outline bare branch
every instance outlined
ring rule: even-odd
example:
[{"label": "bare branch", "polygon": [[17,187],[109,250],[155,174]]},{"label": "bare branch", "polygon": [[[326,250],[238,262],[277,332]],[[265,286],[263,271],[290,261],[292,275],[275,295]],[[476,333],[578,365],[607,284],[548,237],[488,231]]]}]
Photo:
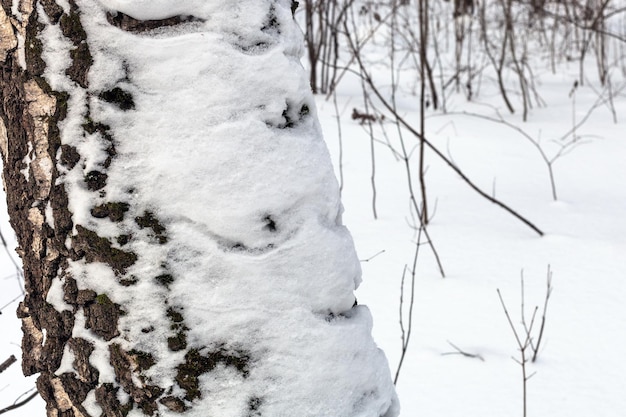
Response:
[{"label": "bare branch", "polygon": [[477,354],[469,353],[465,351],[464,351],[450,341],[447,341],[448,344],[455,349],[455,352],[446,352],[442,353],[442,356],[453,355],[457,354],[470,358],[475,358],[480,360],[484,362],[485,361],[481,354]]},{"label": "bare branch", "polygon": [[[32,389],[26,392],[25,394],[31,391],[35,390],[23,400],[15,403],[2,409],[0,409],[0,414],[3,414],[21,407],[28,403],[29,402],[38,395],[38,393],[35,388],[32,388]],[[23,393],[22,396],[24,395]]]},{"label": "bare branch", "polygon": [[9,358],[2,363],[0,365],[0,373],[4,372],[7,369],[18,360],[16,358],[13,354]]}]

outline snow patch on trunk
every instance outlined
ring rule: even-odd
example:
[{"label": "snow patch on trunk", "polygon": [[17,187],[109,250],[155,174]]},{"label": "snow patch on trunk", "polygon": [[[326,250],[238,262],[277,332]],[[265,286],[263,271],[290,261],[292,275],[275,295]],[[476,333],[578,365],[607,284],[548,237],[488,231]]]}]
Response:
[{"label": "snow patch on trunk", "polygon": [[[172,400],[158,405],[162,416],[178,415],[177,407],[190,407],[190,415],[238,416],[254,410],[268,416],[396,416],[399,409],[385,356],[372,341],[370,310],[355,303],[354,293],[362,275],[350,233],[341,223],[339,192],[304,70],[301,65],[302,36],[292,18],[291,1],[236,1],[226,7],[219,1],[77,1],[93,62],[88,71],[88,88],[82,88],[68,77],[67,41],[57,26],[49,24],[44,32],[46,78],[53,89],[68,92],[67,117],[60,123],[62,144],[77,150],[81,160],[69,167],[56,163],[67,191],[74,229],[73,247],[86,257],[69,263],[71,275],[76,278],[79,290],[97,292],[99,302],[122,307],[115,342],[126,352],[141,352],[155,361],[141,371],[146,382],[166,389]],[[82,310],[77,312],[73,336],[95,344],[89,362],[100,371],[100,383],[124,384],[111,368],[109,344],[95,334]],[[121,30],[109,20],[119,12],[144,21],[192,15],[194,24],[174,24],[137,33]],[[202,370],[192,385],[186,380],[185,367]],[[49,295],[57,310],[65,308],[58,300],[58,288],[53,286]],[[92,395],[84,405],[89,410],[96,410]],[[129,416],[143,415],[137,408]]]}]

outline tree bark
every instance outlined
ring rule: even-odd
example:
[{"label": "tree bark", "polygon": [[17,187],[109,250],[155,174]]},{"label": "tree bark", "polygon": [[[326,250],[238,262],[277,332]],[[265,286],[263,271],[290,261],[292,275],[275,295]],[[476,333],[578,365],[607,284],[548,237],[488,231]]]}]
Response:
[{"label": "tree bark", "polygon": [[[17,311],[23,325],[23,370],[26,375],[40,374],[36,386],[47,404],[48,417],[74,417],[159,415],[220,416],[277,416],[276,411],[293,404],[280,405],[280,399],[294,387],[303,386],[310,379],[324,386],[325,379],[301,374],[268,376],[263,389],[252,383],[266,364],[281,361],[235,334],[229,338],[197,334],[192,320],[223,321],[225,312],[198,316],[204,305],[194,305],[194,293],[176,293],[188,264],[191,269],[195,261],[171,259],[178,246],[191,249],[175,232],[184,225],[169,222],[146,203],[148,191],[118,186],[119,166],[132,159],[123,149],[133,138],[123,137],[122,131],[96,117],[96,103],[104,103],[126,118],[137,107],[133,93],[124,88],[134,74],[129,63],[122,85],[112,78],[109,89],[90,85],[90,72],[95,64],[106,69],[106,61],[99,57],[108,47],[91,38],[92,27],[87,24],[97,2],[90,0],[0,0],[0,149],[4,162],[3,175],[11,224],[17,235],[27,294]],[[397,416],[398,408],[385,359],[372,348],[354,347],[377,361],[369,375],[378,375],[378,381],[363,392],[345,393],[355,416]],[[126,34],[156,33],[162,28],[189,25],[204,19],[183,14],[142,20],[121,12],[102,9],[108,24]],[[281,37],[284,14],[293,12],[291,1],[269,1],[263,31]],[[283,130],[294,129],[314,115],[309,104],[292,110],[288,101],[280,122],[267,128]],[[361,310],[334,306],[325,311],[321,321],[331,332],[337,317],[358,322],[359,328],[368,326]],[[274,242],[258,250],[236,240],[216,239],[225,257],[239,252],[266,256],[275,249]],[[293,411],[298,417],[347,416],[337,395],[321,408]],[[67,50],[67,63],[45,58],[60,47],[49,34],[59,32]],[[265,46],[262,42],[248,44],[244,36],[232,44],[246,54],[263,53]],[[271,214],[262,217],[266,231],[280,233],[281,223]],[[234,397],[220,400],[235,404],[217,408],[216,383]],[[242,323],[250,322],[249,334],[267,331],[255,328],[255,317],[244,316]],[[91,156],[83,142],[99,149],[97,164],[90,161]],[[335,304],[341,307],[352,301],[350,293]],[[314,337],[306,328],[292,338]],[[197,291],[206,292],[209,305],[213,288],[206,286]],[[350,375],[352,366],[361,373],[362,364],[346,366],[345,375]],[[306,403],[308,397],[292,398],[285,402]],[[142,310],[159,313],[157,317],[142,317]],[[255,314],[264,314],[262,306],[251,306]],[[190,196],[189,204],[205,204]],[[320,346],[319,355],[332,354]],[[84,195],[90,205],[78,204]],[[311,318],[321,312],[311,311]]]}]

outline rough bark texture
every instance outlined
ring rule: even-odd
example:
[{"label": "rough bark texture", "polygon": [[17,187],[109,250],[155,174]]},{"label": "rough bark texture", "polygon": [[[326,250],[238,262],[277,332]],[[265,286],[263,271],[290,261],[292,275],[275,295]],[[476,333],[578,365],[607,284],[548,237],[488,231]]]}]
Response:
[{"label": "rough bark texture", "polygon": [[[28,375],[39,373],[38,388],[48,403],[49,415],[85,415],[72,404],[81,404],[71,400],[94,387],[98,379],[91,377],[80,381],[73,377],[53,376],[60,364],[64,348],[69,342],[77,354],[77,363],[88,366],[89,347],[71,339],[74,317],[71,311],[59,312],[46,302],[47,293],[53,279],[62,274],[69,258],[76,258],[76,254],[64,245],[72,228],[71,215],[67,208],[67,198],[63,185],[55,185],[58,175],[54,161],[60,146],[58,124],[65,116],[64,95],[51,90],[41,77],[44,67],[41,57],[41,45],[37,38],[37,32],[40,28],[37,18],[36,3],[29,1],[20,2],[19,16],[11,15],[12,1],[2,1],[0,13],[0,63],[1,67],[0,98],[2,102],[0,126],[0,145],[4,162],[4,179],[11,222],[17,234],[26,281],[27,296],[17,311],[23,322],[23,372]],[[52,20],[59,20],[60,8],[50,1],[41,3]],[[24,39],[25,51],[20,51],[18,37]],[[49,226],[51,213],[54,219],[55,229]],[[25,58],[25,68],[19,62]]]},{"label": "rough bark texture", "polygon": [[[88,73],[93,61],[78,6],[70,0],[70,10],[66,11],[53,0],[21,0],[16,15],[12,0],[1,0],[0,19],[0,149],[4,162],[3,176],[11,224],[16,232],[25,275],[27,296],[18,308],[23,330],[23,370],[26,375],[40,374],[36,385],[46,403],[48,417],[90,417],[82,404],[91,392],[105,417],[124,417],[132,408],[138,408],[146,415],[158,414],[158,404],[179,413],[189,410],[189,403],[200,395],[198,377],[219,365],[230,366],[246,377],[248,357],[245,352],[230,352],[219,346],[212,350],[189,350],[178,368],[176,380],[186,394],[184,398],[170,395],[163,388],[149,383],[141,374],[154,363],[149,353],[137,351],[126,352],[118,343],[109,344],[109,361],[115,375],[116,384],[99,382],[99,371],[89,362],[94,349],[93,342],[72,335],[77,313],[82,313],[85,327],[107,343],[119,336],[118,319],[125,311],[106,296],[89,289],[80,289],[68,266],[68,260],[105,263],[114,271],[121,286],[133,286],[137,280],[124,274],[138,256],[113,246],[122,246],[133,237],[121,234],[114,243],[81,224],[73,224],[66,191],[58,168],[73,169],[83,158],[75,147],[61,143],[59,125],[66,117],[69,92],[53,91],[43,76],[46,66],[42,55],[43,47],[40,35],[45,21],[58,26],[71,45],[71,64],[64,73],[81,88],[88,88]],[[102,193],[107,181],[106,170],[116,155],[114,141],[107,126],[93,121],[87,116],[83,127],[85,136],[95,134],[109,142],[109,157],[100,170],[89,171],[84,178],[84,185],[89,191]],[[140,21],[119,13],[108,15],[109,23],[123,30],[136,33],[193,21],[187,17],[174,17],[163,20]],[[170,350],[175,352],[187,349],[186,332],[183,315],[173,307],[168,307],[166,314],[174,334],[166,340]],[[146,229],[154,244],[163,244],[168,241],[165,229],[150,211],[135,216],[135,223],[142,229]],[[124,202],[109,202],[90,209],[93,218],[108,218],[112,223],[122,222],[131,205]],[[134,109],[133,96],[118,88],[99,93],[98,99],[114,104],[124,111]],[[54,279],[63,281],[63,298],[69,309],[59,312],[47,299]],[[71,353],[73,372],[59,372],[65,349]],[[174,278],[165,272],[154,279],[166,289]],[[257,409],[259,399],[251,398],[250,410]],[[124,404],[120,401],[119,389],[129,398]],[[146,326],[145,333],[153,331],[152,326]],[[43,10],[46,17],[37,15]]]},{"label": "rough bark texture", "polygon": [[[82,158],[75,148],[60,143],[59,124],[66,116],[68,93],[52,90],[43,77],[45,64],[41,56],[43,46],[38,36],[43,27],[37,10],[44,10],[50,23],[58,25],[72,45],[70,52],[72,62],[65,72],[79,86],[85,88],[88,84],[87,74],[92,61],[78,7],[70,0],[71,8],[68,14],[53,0],[20,0],[17,15],[12,14],[12,0],[2,0],[0,12],[0,148],[4,162],[3,175],[11,224],[17,235],[25,276],[27,295],[18,310],[23,330],[23,370],[26,375],[40,373],[37,386],[47,405],[47,416],[90,416],[82,405],[90,391],[95,391],[95,396],[105,416],[121,416],[137,405],[148,415],[155,414],[157,401],[164,390],[158,387],[134,382],[147,360],[138,352],[126,352],[118,345],[110,344],[110,361],[120,385],[132,398],[127,404],[121,405],[116,392],[119,388],[108,384],[99,384],[97,369],[90,364],[90,357],[94,349],[92,342],[72,336],[76,312],[83,312],[85,320],[84,326],[106,342],[120,334],[117,325],[122,309],[104,295],[87,289],[78,290],[76,279],[68,270],[68,260],[105,263],[120,274],[136,260],[135,254],[111,247],[113,243],[81,225],[73,225],[65,188],[60,181],[56,163],[71,170]],[[59,313],[46,299],[53,279],[64,279],[64,300],[70,308]],[[125,203],[109,204],[92,208],[93,217],[109,217],[112,222],[120,221],[128,207]],[[92,171],[85,178],[86,187],[92,191],[99,191],[106,182],[106,172]],[[58,374],[65,348],[73,354],[73,372]],[[179,399],[169,396],[160,401],[169,408],[183,412],[186,408]],[[98,132],[107,140],[106,126],[86,122],[85,133]],[[117,101],[121,97],[115,91],[103,93],[103,100]],[[119,18],[119,24],[135,31],[138,23]],[[116,153],[111,143],[107,168]],[[167,23],[177,24],[181,19],[170,19]],[[159,26],[154,22],[149,22],[150,29]]]}]

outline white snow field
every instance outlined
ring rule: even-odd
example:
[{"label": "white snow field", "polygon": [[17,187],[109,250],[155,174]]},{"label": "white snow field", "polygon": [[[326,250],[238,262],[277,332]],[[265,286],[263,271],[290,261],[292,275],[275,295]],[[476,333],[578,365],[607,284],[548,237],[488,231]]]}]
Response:
[{"label": "white snow field", "polygon": [[[400,305],[403,271],[413,263],[416,238],[404,163],[394,155],[400,145],[390,120],[383,121],[389,134],[386,138],[375,128],[375,171],[377,220],[372,214],[371,145],[368,129],[349,118],[353,108],[364,110],[359,81],[349,73],[337,89],[337,111],[332,101],[318,95],[310,110],[320,121],[337,176],[342,178],[343,221],[356,244],[363,280],[355,297],[372,311],[374,340],[384,350],[394,375],[401,355],[400,310],[408,331],[412,292],[411,340],[396,384],[403,417],[446,417],[523,416],[523,381],[519,349],[497,293],[499,289],[516,330],[523,335],[521,275],[524,279],[523,304],[527,325],[538,305],[533,331],[535,344],[544,308],[547,280],[550,270],[552,290],[545,316],[545,326],[536,363],[527,363],[527,416],[532,417],[622,417],[626,411],[626,307],[626,162],[626,98],[622,92],[614,97],[616,124],[607,102],[597,106],[584,124],[576,129],[577,144],[553,163],[557,200],[553,199],[547,167],[536,145],[512,127],[484,119],[500,117],[527,133],[550,156],[559,151],[559,138],[570,139],[573,120],[581,121],[606,93],[592,80],[569,95],[577,75],[578,63],[562,63],[555,75],[546,69],[535,73],[535,81],[546,106],[533,108],[525,124],[519,114],[507,116],[494,85],[486,84],[472,103],[459,93],[447,97],[447,114],[429,109],[425,126],[428,138],[478,186],[516,210],[545,232],[543,237],[476,193],[431,152],[426,152],[426,183],[432,219],[428,229],[447,276],[442,278],[428,245],[420,246],[412,288],[410,271],[405,275],[403,301]],[[207,155],[210,150],[180,156],[179,170],[193,170],[197,165],[215,164],[234,173],[227,182],[210,184],[210,179],[197,178],[211,192],[242,188],[254,193],[259,170],[283,188],[282,177],[299,175],[309,191],[332,183],[328,172],[318,168],[317,161],[292,154],[288,147],[277,146],[274,154],[253,146],[238,154],[227,144],[233,138],[217,130],[214,137],[225,153]],[[14,313],[21,290],[8,255],[2,252],[0,291],[0,362],[12,354],[20,358],[20,329]],[[178,206],[174,198],[163,215],[197,220],[209,215],[224,225],[237,215],[238,205],[216,200],[204,207]],[[0,409],[9,405],[34,386],[34,379],[21,377],[17,363],[0,375]],[[317,247],[321,236],[308,229],[307,222],[287,216],[300,226],[300,238],[308,241],[321,260],[346,244],[334,239]],[[221,98],[230,102],[254,101],[254,97],[239,97],[227,84],[203,91],[207,106],[220,110]],[[243,223],[236,235],[226,237],[221,229],[210,233],[254,247],[268,244],[262,231]],[[399,100],[402,117],[418,125],[418,99],[407,85]],[[195,102],[169,102],[185,110],[186,116],[172,135],[191,130],[190,123],[203,115]],[[7,415],[18,417],[44,416],[44,402],[38,397]],[[272,158],[301,158],[302,172],[273,172]],[[177,178],[155,179],[154,187],[166,187],[171,194],[190,192]],[[288,212],[271,193],[258,195],[267,213]],[[106,107],[97,110],[129,135],[137,133]],[[298,302],[316,308],[322,289],[310,289],[309,298],[293,292]],[[267,84],[258,97],[275,93],[273,86],[294,81],[275,73],[276,80]],[[338,209],[339,201],[316,200],[312,205],[330,213]],[[16,246],[3,209],[1,229],[10,248]],[[150,73],[174,71],[165,60],[157,56]],[[404,141],[413,152],[412,165],[417,165],[417,140],[405,132]],[[254,276],[257,265],[252,258],[242,256],[239,266]],[[154,150],[154,165],[177,150],[164,147]],[[180,67],[173,82],[183,84],[195,75]],[[137,171],[130,161],[118,178],[132,181]],[[237,292],[245,303],[252,302],[240,288],[223,287],[225,292]],[[343,343],[339,334],[326,342],[328,350]],[[150,109],[151,97],[139,94],[141,108]],[[108,2],[119,10],[134,5],[122,0]],[[121,45],[119,51],[130,54],[142,50],[140,44],[134,49]],[[325,379],[312,367],[308,367],[314,381]],[[228,120],[228,113],[217,111],[219,121]],[[247,128],[230,123],[229,128],[240,132]],[[169,203],[164,199],[150,202],[154,207]],[[315,391],[317,387],[299,386],[293,389]],[[162,17],[157,7],[148,18]],[[263,161],[253,169],[245,161]],[[268,326],[278,337],[282,328]],[[384,74],[384,62],[373,69]],[[337,130],[337,116],[341,122],[341,140]],[[616,73],[616,87],[625,81]],[[182,224],[180,235],[192,232]],[[255,292],[264,289],[250,280]],[[348,395],[338,385],[336,395]],[[293,202],[301,190],[292,189]],[[325,153],[316,147],[309,154]],[[297,346],[306,349],[306,339]],[[179,297],[186,297],[181,285]]]}]

